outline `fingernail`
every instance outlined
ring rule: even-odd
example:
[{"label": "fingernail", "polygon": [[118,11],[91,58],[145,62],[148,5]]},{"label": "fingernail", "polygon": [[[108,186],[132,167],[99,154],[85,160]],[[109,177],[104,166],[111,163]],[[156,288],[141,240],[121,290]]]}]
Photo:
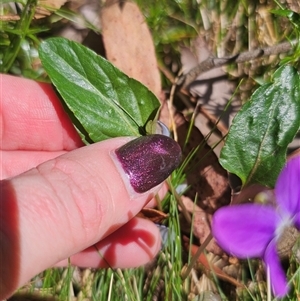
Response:
[{"label": "fingernail", "polygon": [[147,191],[161,183],[172,173],[172,171],[178,167],[181,161],[181,150],[179,145],[172,138],[162,135],[157,134],[153,135],[143,136],[129,142],[116,150],[115,153],[117,158],[124,170],[134,191],[138,193],[142,193]]}]

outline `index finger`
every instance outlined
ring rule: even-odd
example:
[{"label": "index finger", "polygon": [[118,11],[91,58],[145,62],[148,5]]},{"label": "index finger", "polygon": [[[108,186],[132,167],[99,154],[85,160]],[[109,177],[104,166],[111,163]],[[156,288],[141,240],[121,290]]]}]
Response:
[{"label": "index finger", "polygon": [[0,146],[1,150],[38,150],[51,151],[72,150],[82,145],[80,138],[53,89],[50,84],[36,82],[31,80],[0,74],[0,141],[2,142]]}]

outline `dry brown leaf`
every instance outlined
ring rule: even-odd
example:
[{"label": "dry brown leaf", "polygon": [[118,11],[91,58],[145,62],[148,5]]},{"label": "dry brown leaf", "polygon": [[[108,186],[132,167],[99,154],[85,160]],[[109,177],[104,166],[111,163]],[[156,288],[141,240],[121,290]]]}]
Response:
[{"label": "dry brown leaf", "polygon": [[[206,143],[204,137],[196,127],[192,127],[191,134],[186,146],[183,150],[184,158],[193,150],[200,145],[200,148],[194,159],[191,160],[186,169],[187,183],[192,187],[184,194],[193,200],[197,193],[198,200],[196,204],[207,213],[212,213],[221,206],[229,204],[231,197],[231,193],[229,185],[227,172],[220,165],[217,157],[212,150]],[[188,131],[189,126],[187,122],[177,128],[179,144],[183,147]]]},{"label": "dry brown leaf", "polygon": [[[182,195],[182,200],[188,212],[194,214],[193,233],[199,240],[201,244],[202,244],[211,232],[210,222],[212,214],[219,208],[230,203],[231,197],[231,191],[229,186],[227,173],[219,163],[218,158],[212,150],[206,143],[204,137],[196,127],[192,127],[189,140],[185,147],[183,147],[189,128],[189,124],[177,118],[176,123],[181,125],[177,127],[178,141],[182,148],[184,157],[188,156],[188,154],[200,145],[200,149],[193,159],[188,164],[185,171],[187,183],[190,187],[183,197]],[[208,245],[206,249],[216,254],[222,254],[223,252],[213,239]],[[197,195],[197,201],[195,205],[193,201]],[[185,228],[183,224],[181,228]],[[190,225],[188,225],[189,230]]]},{"label": "dry brown leaf", "polygon": [[299,1],[295,0],[287,0],[286,3],[290,10],[294,11],[298,13],[300,13],[300,6]]},{"label": "dry brown leaf", "polygon": [[67,2],[67,0],[39,0],[38,3],[38,5],[36,9],[35,18],[38,19],[46,17],[50,15],[56,10],[57,10]]},{"label": "dry brown leaf", "polygon": [[[230,105],[224,113],[224,110],[227,104],[231,99],[236,87],[234,82],[229,81],[228,76],[224,71],[222,67],[218,67],[202,73],[197,78],[189,87],[189,92],[193,95],[197,97],[205,110],[212,115],[220,118],[220,122],[222,127],[228,128],[234,116],[240,107],[240,103],[238,99],[234,98]],[[184,74],[188,73],[193,68],[213,55],[209,50],[208,45],[202,37],[199,37],[193,41],[191,47],[182,47],[181,52],[181,61]],[[203,134],[204,132],[200,129]]]},{"label": "dry brown leaf", "polygon": [[[200,244],[204,243],[204,242],[211,232],[211,228],[210,223],[212,215],[207,213],[198,206],[188,197],[182,196],[182,200],[185,206],[187,211],[193,215],[193,235],[199,239]],[[221,255],[225,252],[219,247],[214,239],[212,239],[207,246],[206,250],[215,254]],[[181,221],[181,226],[182,230],[186,232],[189,236],[190,228],[190,224],[187,224],[183,218]]]},{"label": "dry brown leaf", "polygon": [[144,18],[137,5],[129,2],[121,3],[110,0],[106,2],[106,6],[102,9],[101,14],[102,31],[104,43],[108,60],[129,76],[134,78],[146,85],[155,95],[159,97],[161,92],[161,87],[160,76],[157,65],[157,61],[155,55],[155,49],[153,43],[152,38]]},{"label": "dry brown leaf", "polygon": [[[236,286],[237,287],[244,287],[244,285],[232,277],[231,277],[228,275],[221,269],[216,265],[208,260],[208,257],[204,254],[202,253],[199,258],[198,261],[205,269],[207,272],[218,277],[219,278],[232,284]],[[199,247],[193,244],[190,246],[186,244],[186,248],[190,248],[191,254],[194,256],[196,254],[197,250]]]},{"label": "dry brown leaf", "polygon": [[168,216],[169,215],[165,213],[156,209],[152,208],[143,208],[138,214],[137,216],[142,218],[150,220],[155,223],[162,223]]}]

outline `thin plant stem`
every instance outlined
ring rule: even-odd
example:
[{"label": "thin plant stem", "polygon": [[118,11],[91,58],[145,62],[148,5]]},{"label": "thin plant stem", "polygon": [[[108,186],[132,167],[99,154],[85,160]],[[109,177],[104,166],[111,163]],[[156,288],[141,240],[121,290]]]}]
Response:
[{"label": "thin plant stem", "polygon": [[181,197],[180,196],[176,191],[173,186],[170,180],[170,178],[168,178],[167,181],[167,183],[178,204],[181,207],[182,211],[182,212],[186,220],[190,225],[191,223],[191,217],[182,201]]},{"label": "thin plant stem", "polygon": [[110,279],[109,291],[108,295],[108,299],[106,300],[110,301],[111,299],[112,290],[113,284],[114,273],[112,273]]},{"label": "thin plant stem", "polygon": [[197,262],[199,257],[204,251],[207,246],[212,239],[213,238],[212,233],[210,233],[205,240],[198,249],[196,253],[193,257],[190,263],[187,268],[182,275],[182,278],[185,279],[187,278],[196,262]]},{"label": "thin plant stem", "polygon": [[35,13],[35,9],[37,4],[37,0],[28,0],[22,12],[22,14],[20,20],[17,24],[15,31],[16,32],[15,36],[11,42],[12,47],[8,47],[3,57],[3,65],[0,71],[3,73],[7,73],[9,71],[13,64],[19,52],[22,43],[28,33],[30,25]]},{"label": "thin plant stem", "polygon": [[228,57],[220,58],[210,57],[195,67],[182,77],[177,83],[182,84],[184,88],[189,86],[199,75],[215,68],[227,65],[234,63],[241,63],[265,56],[279,54],[288,52],[292,50],[294,42],[293,41],[289,42],[285,42],[278,44],[274,46],[263,48],[245,52]]},{"label": "thin plant stem", "polygon": [[267,301],[271,301],[271,289],[270,274],[270,270],[268,266],[267,267]]}]

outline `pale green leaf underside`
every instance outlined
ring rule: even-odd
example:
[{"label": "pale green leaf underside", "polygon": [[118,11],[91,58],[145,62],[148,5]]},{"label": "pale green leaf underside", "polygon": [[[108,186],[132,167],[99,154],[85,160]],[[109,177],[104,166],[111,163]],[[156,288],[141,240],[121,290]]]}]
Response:
[{"label": "pale green leaf underside", "polygon": [[87,48],[77,43],[61,38],[51,38],[41,43],[39,53],[44,67],[53,83],[62,97],[68,107],[86,132],[91,140],[95,142],[114,137],[125,136],[140,136],[150,116],[154,116],[160,105],[159,101],[151,91],[139,82],[129,77],[123,73],[106,60]]},{"label": "pale green leaf underside", "polygon": [[286,161],[286,153],[288,145],[293,139],[299,129],[300,121],[300,80],[298,71],[290,66],[281,66],[274,74],[272,83],[264,85],[258,88],[251,98],[241,109],[234,119],[220,157],[220,162],[224,168],[240,177],[244,186],[256,183],[268,186],[273,188],[278,175]]}]

